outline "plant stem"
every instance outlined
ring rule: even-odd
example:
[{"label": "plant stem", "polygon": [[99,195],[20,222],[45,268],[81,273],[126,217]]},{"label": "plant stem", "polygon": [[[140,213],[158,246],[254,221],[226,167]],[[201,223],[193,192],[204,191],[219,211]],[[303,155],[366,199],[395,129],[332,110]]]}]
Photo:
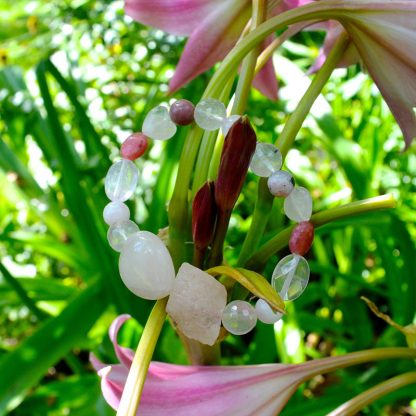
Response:
[{"label": "plant stem", "polygon": [[208,267],[210,268],[215,266],[221,264],[223,256],[223,246],[228,227],[229,222],[231,215],[232,210],[223,211],[225,210],[218,210],[217,223],[215,230],[214,240],[212,244],[212,249],[208,261]]},{"label": "plant stem", "polygon": [[164,298],[156,302],[153,308],[146,324],[135,354],[128,376],[117,413],[117,416],[136,416],[137,411],[139,404],[141,395],[151,359],[159,336],[165,320],[166,314],[165,310],[168,298]]},{"label": "plant stem", "polygon": [[327,415],[330,416],[352,416],[358,414],[358,412],[376,400],[398,389],[407,385],[416,383],[416,372],[408,372],[385,381],[369,389],[350,400],[344,403]]}]

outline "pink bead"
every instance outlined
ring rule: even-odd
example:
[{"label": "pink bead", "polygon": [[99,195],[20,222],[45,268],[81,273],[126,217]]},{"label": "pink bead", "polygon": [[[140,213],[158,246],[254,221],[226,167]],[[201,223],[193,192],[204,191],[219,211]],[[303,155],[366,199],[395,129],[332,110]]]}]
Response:
[{"label": "pink bead", "polygon": [[142,156],[146,150],[148,145],[148,138],[142,133],[135,133],[131,135],[122,143],[120,151],[121,155],[125,159],[132,160],[132,161]]},{"label": "pink bead", "polygon": [[312,244],[314,237],[314,226],[310,221],[305,221],[297,224],[293,230],[289,242],[289,246],[290,250],[293,254],[297,254],[302,256],[306,254],[309,250]]},{"label": "pink bead", "polygon": [[178,125],[183,126],[191,124],[194,120],[194,106],[190,101],[183,99],[175,101],[170,108],[170,117],[173,122]]}]

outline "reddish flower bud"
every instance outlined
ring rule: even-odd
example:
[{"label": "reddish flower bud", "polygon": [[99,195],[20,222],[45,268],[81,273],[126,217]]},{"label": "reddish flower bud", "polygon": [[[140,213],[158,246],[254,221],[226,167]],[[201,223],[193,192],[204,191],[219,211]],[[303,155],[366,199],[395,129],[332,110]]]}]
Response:
[{"label": "reddish flower bud", "polygon": [[232,125],[225,139],[219,167],[218,176],[215,187],[215,198],[218,208],[223,211],[231,211],[239,195],[244,182],[251,159],[256,147],[256,135],[246,116],[243,116]]},{"label": "reddish flower bud", "polygon": [[217,215],[217,207],[215,202],[214,191],[215,187],[213,182],[206,182],[199,190],[196,194],[193,202],[192,211],[192,227],[193,239],[196,247],[200,249],[205,249],[210,243],[212,239]]},{"label": "reddish flower bud", "polygon": [[120,151],[122,158],[130,160],[134,160],[142,156],[146,150],[148,145],[148,138],[142,133],[135,133],[131,135],[122,143]]},{"label": "reddish flower bud", "polygon": [[296,225],[291,234],[289,242],[289,246],[290,250],[293,254],[297,254],[302,256],[306,254],[309,250],[312,244],[314,237],[314,225],[308,221],[304,221]]}]

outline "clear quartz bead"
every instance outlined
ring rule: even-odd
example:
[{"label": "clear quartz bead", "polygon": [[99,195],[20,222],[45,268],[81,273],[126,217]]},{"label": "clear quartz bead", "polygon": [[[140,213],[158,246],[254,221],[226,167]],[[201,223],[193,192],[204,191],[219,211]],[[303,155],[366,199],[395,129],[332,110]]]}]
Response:
[{"label": "clear quartz bead", "polygon": [[207,131],[212,131],[221,128],[224,118],[226,118],[226,109],[224,105],[221,101],[213,99],[203,99],[196,105],[194,113],[195,122],[196,122],[198,126]]},{"label": "clear quartz bead", "polygon": [[160,238],[151,232],[145,231],[140,231],[130,236],[124,245],[121,252],[119,262],[119,269],[121,278],[128,289],[136,295],[146,299],[153,300],[160,299],[168,296],[173,287],[175,276],[174,266],[168,250]]},{"label": "clear quartz bead", "polygon": [[294,187],[294,178],[289,172],[285,171],[278,170],[278,171],[272,173],[269,177],[267,182],[269,190],[272,195],[276,197],[286,197],[293,191]]},{"label": "clear quartz bead", "polygon": [[277,322],[283,316],[282,314],[278,312],[274,312],[270,306],[267,302],[260,298],[256,303],[255,308],[257,315],[258,319],[262,322],[268,324],[273,324]]},{"label": "clear quartz bead", "polygon": [[231,302],[226,305],[222,314],[222,321],[223,325],[228,332],[235,335],[243,335],[251,331],[255,327],[257,320],[257,315],[255,310],[251,304],[245,301],[240,300],[236,300]]},{"label": "clear quartz bead", "polygon": [[138,180],[138,172],[137,168],[133,162],[126,159],[122,159],[111,166],[105,178],[105,191],[108,198],[112,201],[116,201],[123,202],[132,196],[136,188]]},{"label": "clear quartz bead", "polygon": [[250,168],[253,173],[261,177],[269,177],[273,172],[277,171],[281,168],[282,164],[282,156],[280,151],[277,147],[272,144],[268,143],[264,143],[258,142],[250,164]]},{"label": "clear quartz bead", "polygon": [[298,222],[308,221],[311,217],[312,213],[312,198],[310,192],[306,188],[302,187],[295,187],[291,193],[287,197],[284,202],[284,210],[287,217],[292,220]]},{"label": "clear quartz bead", "polygon": [[111,225],[107,233],[107,238],[110,245],[115,251],[120,252],[129,237],[139,231],[139,227],[132,221],[128,220],[123,222]]},{"label": "clear quartz bead", "polygon": [[103,212],[103,216],[105,223],[111,226],[115,224],[123,222],[128,220],[130,216],[130,212],[128,206],[122,202],[118,201],[114,201],[106,205]]},{"label": "clear quartz bead", "polygon": [[228,117],[224,118],[222,123],[221,128],[224,137],[225,136],[226,136],[229,130],[234,123],[242,117],[239,115],[231,115]]},{"label": "clear quartz bead", "polygon": [[273,272],[272,279],[272,285],[282,298],[284,300],[293,300],[299,297],[303,292],[308,284],[310,272],[309,266],[307,260],[302,256],[295,254],[290,254],[279,261]]},{"label": "clear quartz bead", "polygon": [[177,128],[171,119],[167,108],[163,106],[158,106],[149,111],[149,112],[146,116],[143,123],[142,130],[143,134],[155,140],[167,140],[174,136],[176,132]]}]

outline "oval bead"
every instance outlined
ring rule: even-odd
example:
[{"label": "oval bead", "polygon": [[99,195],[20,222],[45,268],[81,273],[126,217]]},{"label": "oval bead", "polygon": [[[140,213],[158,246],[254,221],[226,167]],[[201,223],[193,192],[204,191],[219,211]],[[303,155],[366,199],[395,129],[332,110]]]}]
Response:
[{"label": "oval bead", "polygon": [[284,210],[286,215],[290,219],[297,222],[308,221],[312,214],[312,198],[309,191],[303,187],[296,187],[287,197],[284,202]]},{"label": "oval bead", "polygon": [[274,172],[280,170],[282,163],[282,156],[280,151],[277,147],[272,144],[268,143],[264,143],[258,142],[250,164],[250,168],[255,175],[262,177],[268,177]]},{"label": "oval bead", "polygon": [[139,227],[132,221],[128,220],[123,222],[112,225],[109,229],[107,233],[107,238],[110,245],[115,251],[120,252],[129,237],[139,231]]},{"label": "oval bead", "polygon": [[296,254],[291,254],[280,260],[273,272],[272,279],[272,285],[275,289],[285,301],[290,300],[294,300],[302,294],[308,284],[310,271],[308,263],[303,257]]},{"label": "oval bead", "polygon": [[114,201],[107,204],[104,209],[103,213],[103,217],[106,224],[111,225],[129,220],[130,212],[128,206],[122,202],[118,201]]},{"label": "oval bead", "polygon": [[144,120],[142,128],[143,133],[154,140],[167,140],[174,136],[176,132],[177,128],[171,119],[167,108],[163,106],[158,106],[149,111]]},{"label": "oval bead", "polygon": [[122,143],[120,151],[121,156],[125,159],[134,160],[142,156],[145,152],[147,148],[148,144],[148,138],[142,133],[135,133],[131,135]]},{"label": "oval bead", "polygon": [[224,118],[222,123],[221,128],[223,136],[225,136],[227,135],[229,130],[234,123],[242,117],[239,115],[231,115],[228,117]]},{"label": "oval bead", "polygon": [[286,197],[293,191],[295,182],[293,177],[288,171],[282,171],[278,170],[280,171],[273,172],[269,178],[267,182],[269,190],[272,195],[276,197]]},{"label": "oval bead", "polygon": [[255,326],[257,321],[257,317],[256,312],[252,305],[245,301],[240,300],[236,300],[231,302],[226,305],[222,314],[222,323],[226,330],[232,334],[237,335],[243,335],[251,331]]},{"label": "oval bead", "polygon": [[226,109],[224,105],[221,101],[214,99],[203,99],[196,105],[194,113],[195,122],[196,122],[198,126],[207,131],[212,131],[218,129],[222,126],[223,121],[226,116]]},{"label": "oval bead", "polygon": [[136,295],[146,299],[153,300],[160,299],[168,296],[173,286],[175,275],[174,266],[169,252],[160,238],[151,232],[145,231],[140,231],[130,236],[124,245],[120,255],[119,264],[119,269],[122,280],[128,289]]},{"label": "oval bead", "polygon": [[262,322],[268,324],[273,324],[277,322],[283,316],[282,314],[278,312],[274,312],[268,303],[264,300],[260,298],[259,298],[256,303],[255,308],[257,315],[258,319]]},{"label": "oval bead", "polygon": [[138,170],[134,163],[130,160],[122,159],[111,166],[105,178],[105,191],[108,198],[112,201],[118,201],[123,202],[132,196],[136,188],[138,180]]},{"label": "oval bead", "polygon": [[183,99],[174,102],[171,106],[169,112],[171,120],[176,124],[181,126],[185,126],[191,124],[194,120],[194,105],[190,101]]},{"label": "oval bead", "polygon": [[297,254],[302,256],[306,254],[309,250],[312,244],[314,237],[314,225],[308,221],[303,222],[299,222],[293,230],[289,242],[289,246],[290,250],[293,254]]}]

